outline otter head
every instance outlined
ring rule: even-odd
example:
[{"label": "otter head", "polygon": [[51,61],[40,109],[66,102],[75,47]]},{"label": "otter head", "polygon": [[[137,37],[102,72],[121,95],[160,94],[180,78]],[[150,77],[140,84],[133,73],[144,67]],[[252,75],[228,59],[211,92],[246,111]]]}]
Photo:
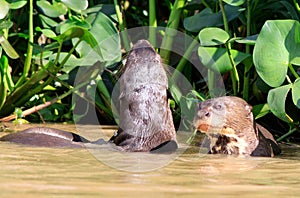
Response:
[{"label": "otter head", "polygon": [[[231,142],[235,142],[230,146],[240,148],[238,153],[250,153],[257,146],[258,142],[256,134],[254,128],[254,123],[252,111],[252,108],[247,102],[240,98],[231,96],[224,96],[207,100],[199,104],[197,110],[196,115],[194,121],[194,126],[200,131],[207,134],[211,140],[217,141],[220,136],[229,138]],[[212,144],[216,144],[213,141]]]}]

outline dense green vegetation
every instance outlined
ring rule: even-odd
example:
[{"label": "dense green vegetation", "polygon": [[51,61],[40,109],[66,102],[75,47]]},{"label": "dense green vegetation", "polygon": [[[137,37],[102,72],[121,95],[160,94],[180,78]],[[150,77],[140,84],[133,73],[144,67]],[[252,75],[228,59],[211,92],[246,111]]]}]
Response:
[{"label": "dense green vegetation", "polygon": [[[200,100],[218,95],[218,74],[222,75],[227,95],[235,95],[243,98],[253,105],[255,117],[274,133],[279,140],[299,141],[296,131],[300,132],[300,82],[299,78],[300,54],[300,26],[299,22],[300,12],[299,2],[295,0],[189,0],[139,1],[135,0],[123,1],[96,0],[92,1],[60,0],[47,1],[19,0],[0,0],[1,9],[0,14],[0,115],[3,121],[13,113],[20,119],[28,114],[25,119],[31,122],[49,121],[62,122],[72,122],[73,118],[79,121],[88,108],[95,108],[102,123],[115,124],[111,103],[112,91],[122,68],[122,57],[130,45],[130,40],[126,38],[126,34],[117,34],[124,30],[140,26],[165,27],[176,29],[192,37],[195,41],[183,43],[186,47],[184,56],[180,57],[168,50],[158,50],[165,63],[169,63],[185,76],[194,89],[185,94],[170,86],[171,107],[174,115],[175,124],[179,122],[185,111],[194,112],[195,97]],[[160,38],[165,48],[169,49],[176,41],[167,30],[163,32],[149,29],[149,42],[154,43]],[[197,57],[207,69],[207,78],[201,75],[188,60]],[[83,112],[76,112],[76,116],[72,114],[77,102],[72,103],[72,94],[77,96],[87,106],[81,107]],[[183,118],[183,126],[189,127],[191,118]],[[85,75],[81,76],[82,80],[74,79],[79,71]],[[172,80],[177,80],[177,75],[173,73]],[[34,105],[39,110],[34,113]],[[95,63],[100,60],[100,66]]]}]

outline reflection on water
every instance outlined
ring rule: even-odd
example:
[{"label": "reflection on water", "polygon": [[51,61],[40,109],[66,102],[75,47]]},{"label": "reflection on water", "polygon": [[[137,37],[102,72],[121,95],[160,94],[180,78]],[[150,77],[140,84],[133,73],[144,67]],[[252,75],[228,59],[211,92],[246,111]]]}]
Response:
[{"label": "reflection on water", "polygon": [[[160,168],[145,172],[132,172],[119,170],[111,165],[107,166],[104,162],[98,160],[99,157],[108,156],[112,162],[122,161],[123,166],[134,167],[139,171],[167,159],[167,155],[153,155],[142,153],[122,153],[102,148],[104,155],[93,156],[90,149],[63,149],[27,147],[1,142],[0,147],[1,151],[0,158],[0,197],[7,197],[118,197],[172,197],[176,196],[189,197],[199,196],[204,197],[214,197],[218,195],[222,197],[251,197],[255,196],[272,197],[276,196],[283,197],[297,196],[300,192],[300,148],[283,146],[283,155],[277,158],[253,158],[201,154],[196,147],[190,148]],[[142,163],[137,163],[137,159],[141,159]]]}]

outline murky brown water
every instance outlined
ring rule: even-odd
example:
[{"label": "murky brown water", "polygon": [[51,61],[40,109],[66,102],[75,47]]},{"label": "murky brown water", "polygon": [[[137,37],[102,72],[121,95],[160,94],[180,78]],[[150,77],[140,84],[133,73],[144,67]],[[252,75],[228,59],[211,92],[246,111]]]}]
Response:
[{"label": "murky brown water", "polygon": [[[63,149],[27,147],[1,142],[0,147],[0,197],[7,197],[93,197],[201,197],[298,197],[300,193],[300,148],[283,146],[283,156],[275,158],[251,158],[200,154],[195,147],[184,153],[172,156],[166,155],[157,155],[142,153],[121,153],[107,148],[73,149]],[[66,130],[77,131],[73,126],[57,126]],[[117,162],[122,164],[126,172],[112,162]],[[104,129],[109,135],[114,129]]]}]

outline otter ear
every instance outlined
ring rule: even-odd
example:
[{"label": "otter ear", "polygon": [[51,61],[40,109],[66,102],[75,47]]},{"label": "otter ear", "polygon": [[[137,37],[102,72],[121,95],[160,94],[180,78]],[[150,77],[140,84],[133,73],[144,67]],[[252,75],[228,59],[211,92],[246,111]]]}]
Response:
[{"label": "otter ear", "polygon": [[247,117],[248,117],[253,121],[252,107],[251,105],[247,104],[245,105],[245,109],[247,112]]}]

